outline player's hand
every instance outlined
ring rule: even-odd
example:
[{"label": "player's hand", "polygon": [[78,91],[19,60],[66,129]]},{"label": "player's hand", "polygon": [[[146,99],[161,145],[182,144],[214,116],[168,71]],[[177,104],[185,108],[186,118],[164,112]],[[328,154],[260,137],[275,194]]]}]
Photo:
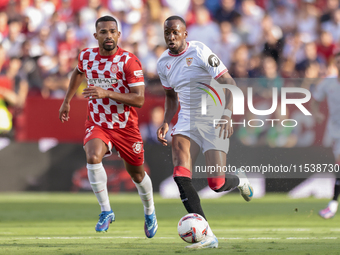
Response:
[{"label": "player's hand", "polygon": [[59,119],[60,119],[63,124],[65,122],[63,121],[67,121],[69,120],[70,104],[65,102],[66,101],[64,101],[61,106],[59,110]]},{"label": "player's hand", "polygon": [[233,133],[233,127],[231,125],[231,118],[225,115],[224,115],[220,118],[227,120],[227,123],[225,124],[217,124],[215,128],[215,129],[220,128],[219,137],[222,137],[223,135],[223,139],[230,138]]},{"label": "player's hand", "polygon": [[86,98],[90,100],[96,99],[100,99],[108,97],[108,91],[103,89],[99,87],[93,86],[89,86],[83,90],[82,95]]},{"label": "player's hand", "polygon": [[166,135],[169,129],[169,127],[167,123],[163,123],[158,129],[157,131],[157,135],[158,141],[162,143],[164,145],[162,146],[167,146],[167,140],[165,139],[165,135]]}]

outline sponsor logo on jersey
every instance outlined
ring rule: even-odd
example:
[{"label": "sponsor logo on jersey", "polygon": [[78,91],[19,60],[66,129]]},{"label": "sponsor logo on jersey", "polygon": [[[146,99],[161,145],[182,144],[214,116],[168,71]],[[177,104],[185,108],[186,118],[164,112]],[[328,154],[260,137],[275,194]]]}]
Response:
[{"label": "sponsor logo on jersey", "polygon": [[115,84],[119,81],[115,78],[96,78],[94,79],[88,79],[89,84],[92,84],[99,87],[105,88],[112,87],[112,84]]},{"label": "sponsor logo on jersey", "polygon": [[170,70],[171,66],[172,65],[167,66],[169,65],[166,65],[167,69]]},{"label": "sponsor logo on jersey", "polygon": [[142,142],[135,142],[132,146],[134,153],[139,154],[142,150]]},{"label": "sponsor logo on jersey", "polygon": [[142,77],[143,75],[143,71],[141,70],[137,70],[133,72],[135,73],[134,74],[136,78]]},{"label": "sponsor logo on jersey", "polygon": [[190,66],[192,64],[193,60],[193,58],[191,57],[187,58],[186,59],[187,66]]},{"label": "sponsor logo on jersey", "polygon": [[220,65],[220,61],[218,57],[214,54],[211,54],[208,59],[208,61],[210,65],[210,66],[214,67],[218,67]]},{"label": "sponsor logo on jersey", "polygon": [[119,70],[118,65],[113,63],[111,66],[111,69],[110,69],[112,73],[116,74]]}]

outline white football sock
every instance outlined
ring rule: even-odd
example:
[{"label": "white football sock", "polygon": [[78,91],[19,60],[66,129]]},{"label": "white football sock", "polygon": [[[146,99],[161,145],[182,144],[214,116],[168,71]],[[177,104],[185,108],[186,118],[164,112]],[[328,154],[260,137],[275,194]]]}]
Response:
[{"label": "white football sock", "polygon": [[247,184],[248,180],[245,175],[243,171],[242,172],[242,168],[240,169],[236,169],[241,172],[237,173],[239,174],[236,174],[239,179],[239,185],[236,187],[242,187],[246,182]]},{"label": "white football sock", "polygon": [[143,204],[144,208],[144,213],[148,215],[151,215],[155,209],[154,205],[153,194],[153,189],[151,180],[147,173],[145,171],[145,176],[142,181],[143,182],[137,183],[133,181],[137,188],[138,192]]},{"label": "white football sock", "polygon": [[329,208],[332,213],[336,213],[338,208],[338,201],[333,200],[329,202],[328,206]]},{"label": "white football sock", "polygon": [[101,206],[101,211],[110,211],[111,209],[108,193],[107,186],[107,175],[102,163],[97,163],[99,164],[87,164],[88,174],[88,178],[91,185],[93,191],[96,196],[100,206]]}]

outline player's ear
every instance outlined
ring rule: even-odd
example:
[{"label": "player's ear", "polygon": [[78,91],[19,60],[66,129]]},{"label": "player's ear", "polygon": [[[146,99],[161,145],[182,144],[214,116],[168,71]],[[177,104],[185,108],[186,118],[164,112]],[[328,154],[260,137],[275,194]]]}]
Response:
[{"label": "player's ear", "polygon": [[94,33],[93,35],[96,40],[98,40],[97,37],[97,33]]},{"label": "player's ear", "polygon": [[118,31],[118,38],[120,38],[121,33],[122,32]]},{"label": "player's ear", "polygon": [[186,30],[184,33],[184,38],[187,38],[188,34],[188,32]]}]

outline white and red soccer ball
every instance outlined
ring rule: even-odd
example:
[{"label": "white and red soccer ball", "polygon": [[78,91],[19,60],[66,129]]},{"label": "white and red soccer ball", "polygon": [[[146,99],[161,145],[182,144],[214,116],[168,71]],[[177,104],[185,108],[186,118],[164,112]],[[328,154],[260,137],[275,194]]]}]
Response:
[{"label": "white and red soccer ball", "polygon": [[208,227],[209,227],[208,222],[200,215],[195,213],[191,213],[184,216],[179,220],[178,225],[178,233],[181,238],[185,241],[189,243],[194,243],[202,241],[206,236],[207,235]]}]

